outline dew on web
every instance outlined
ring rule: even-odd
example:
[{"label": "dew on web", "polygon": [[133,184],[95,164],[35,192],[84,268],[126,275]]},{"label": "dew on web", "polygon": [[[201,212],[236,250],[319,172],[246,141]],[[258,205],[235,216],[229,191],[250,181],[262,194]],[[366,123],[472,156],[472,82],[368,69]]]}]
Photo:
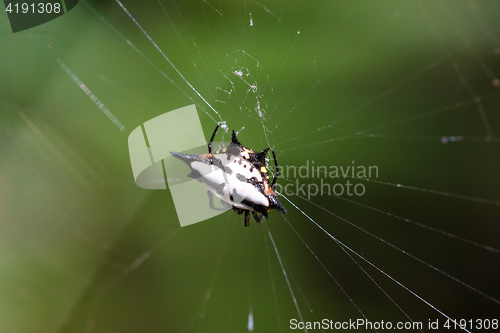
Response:
[{"label": "dew on web", "polygon": [[[62,219],[31,248],[44,251],[47,242],[79,248],[68,252],[73,261],[95,261],[85,276],[81,267],[72,268],[62,257],[59,275],[78,277],[83,281],[72,300],[59,307],[67,309],[59,331],[125,331],[146,327],[175,332],[259,331],[285,332],[293,323],[342,322],[360,319],[373,322],[407,322],[416,331],[427,331],[429,323],[467,319],[461,331],[475,331],[476,319],[489,318],[491,322],[500,315],[496,268],[500,251],[499,234],[498,130],[500,33],[495,24],[498,4],[469,1],[456,6],[451,1],[404,3],[386,3],[377,7],[349,1],[333,3],[283,1],[276,3],[249,0],[244,2],[199,1],[195,10],[180,1],[164,0],[143,5],[119,0],[109,8],[88,0],[82,7],[93,26],[92,37],[75,50],[64,40],[46,40],[35,30],[31,36],[64,71],[58,87],[74,99],[75,116],[63,107],[58,122],[66,132],[28,112],[18,112],[28,142],[37,142],[48,155],[39,160],[61,161],[66,154],[61,180],[53,187],[41,182],[36,170],[30,169],[29,186],[16,187],[0,178],[8,196],[27,192],[82,188],[78,195],[57,196],[72,209],[61,209]],[[94,124],[112,121],[119,135],[160,113],[195,103],[206,135],[218,124],[221,138],[234,129],[243,145],[259,150],[269,147],[275,150],[281,173],[277,194],[289,213],[270,212],[269,219],[243,228],[242,216],[229,212],[196,225],[180,228],[168,191],[141,192],[130,179],[129,165],[125,171],[109,160],[130,161],[117,149],[101,148],[116,140],[113,132],[96,134]],[[25,229],[39,208],[31,198],[27,213],[19,214],[9,242],[14,247],[27,239]],[[363,195],[330,193],[334,186],[348,183],[363,187]],[[364,166],[378,165],[380,173],[357,177],[354,160]],[[29,285],[19,285],[17,297],[23,300],[41,293]],[[5,139],[18,149],[22,147],[11,130],[5,130]],[[91,97],[93,104],[81,115],[82,94]],[[319,166],[326,167],[319,177],[301,176]],[[330,177],[334,169],[348,166],[352,172]],[[276,172],[271,154],[265,158],[271,176]],[[34,158],[31,152],[19,156],[18,166]],[[18,175],[14,163],[2,169],[10,175]],[[97,62],[85,48],[103,57]],[[298,325],[297,330],[309,331],[313,328]],[[39,262],[48,266],[52,262],[44,257]],[[61,99],[65,107],[73,104]]]}]

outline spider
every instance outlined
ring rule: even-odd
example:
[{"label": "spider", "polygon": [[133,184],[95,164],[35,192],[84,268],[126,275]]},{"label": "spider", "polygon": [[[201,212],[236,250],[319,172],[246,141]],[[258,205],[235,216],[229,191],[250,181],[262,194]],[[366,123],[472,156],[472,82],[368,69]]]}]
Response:
[{"label": "spider", "polygon": [[[280,172],[274,150],[272,150],[276,170],[271,184],[266,164],[266,156],[270,148],[267,148],[260,152],[255,151],[242,145],[233,129],[230,145],[212,154],[212,144],[219,127],[217,125],[208,144],[208,154],[187,154],[176,152],[169,152],[174,156],[185,162],[190,167],[191,173],[187,176],[197,180],[208,188],[209,203],[211,209],[224,210],[231,208],[238,214],[245,213],[244,222],[245,226],[249,226],[250,213],[258,223],[264,217],[268,218],[268,213],[272,208],[286,214],[285,209],[278,200],[274,192]],[[213,204],[213,195],[220,199],[221,203],[226,209],[216,208]]]}]

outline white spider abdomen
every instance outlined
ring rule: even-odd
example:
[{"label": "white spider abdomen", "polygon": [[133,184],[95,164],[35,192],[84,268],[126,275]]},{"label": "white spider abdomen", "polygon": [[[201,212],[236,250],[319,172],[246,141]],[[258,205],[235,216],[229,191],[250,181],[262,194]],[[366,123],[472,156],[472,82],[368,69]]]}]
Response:
[{"label": "white spider abdomen", "polygon": [[[253,184],[246,181],[252,177],[262,180],[262,177],[255,167],[250,173],[250,163],[244,161],[240,164],[236,157],[236,163],[232,159],[225,164],[229,172],[224,172],[221,168],[201,162],[195,161],[191,163],[192,169],[197,171],[203,179],[198,179],[212,192],[221,199],[235,206],[245,200],[262,206],[269,207],[269,199]],[[213,188],[206,183],[205,180],[216,185],[218,188]],[[243,167],[245,162],[247,167]],[[256,177],[258,173],[259,178]]]}]

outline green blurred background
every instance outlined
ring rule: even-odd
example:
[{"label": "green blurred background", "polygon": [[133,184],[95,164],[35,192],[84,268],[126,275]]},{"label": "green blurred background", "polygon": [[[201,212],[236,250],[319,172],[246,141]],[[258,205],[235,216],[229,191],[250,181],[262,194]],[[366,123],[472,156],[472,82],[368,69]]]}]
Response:
[{"label": "green blurred background", "polygon": [[[278,250],[303,320],[330,319],[340,321],[363,318],[357,308],[370,320],[401,321],[411,319],[425,322],[444,317],[355,255],[345,250],[309,220],[308,216],[353,250],[448,315],[457,319],[500,318],[499,204],[500,128],[499,72],[500,65],[499,1],[243,1],[161,1],[124,1],[126,7],[187,80],[213,105],[230,129],[241,130],[239,141],[255,150],[274,146],[280,165],[353,165],[378,166],[379,178],[363,182],[367,193],[361,197],[314,196],[309,202],[293,195],[288,197],[303,213],[281,198],[289,213],[283,216],[273,211],[268,221],[243,228],[243,218],[232,212],[180,229],[169,191],[144,190],[134,185],[126,138],[135,127],[158,115],[196,102],[207,141],[218,117],[180,77],[115,1],[83,1],[70,12],[41,26],[14,35],[1,5],[0,33],[0,332],[245,332],[252,316],[255,332],[289,332],[289,320],[299,316],[277,255]],[[121,132],[63,69],[58,59],[126,126]],[[425,262],[463,282],[458,282],[418,261]],[[245,82],[233,73],[242,69]],[[279,180],[284,186],[295,178]],[[394,248],[406,250],[413,258]]]}]

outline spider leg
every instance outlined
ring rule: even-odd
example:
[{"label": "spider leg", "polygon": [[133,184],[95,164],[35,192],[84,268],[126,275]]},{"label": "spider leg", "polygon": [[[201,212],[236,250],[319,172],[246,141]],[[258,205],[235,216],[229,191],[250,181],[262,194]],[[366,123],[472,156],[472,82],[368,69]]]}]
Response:
[{"label": "spider leg", "polygon": [[261,213],[260,217],[257,213],[258,212],[252,211],[252,214],[257,223],[261,221],[263,215]]},{"label": "spider leg", "polygon": [[245,210],[239,208],[233,207],[232,206],[233,212],[234,210],[237,214],[241,215]]},{"label": "spider leg", "polygon": [[209,203],[210,209],[220,211],[226,211],[227,209],[222,208],[218,208],[214,206],[213,193],[209,190],[207,190],[207,192],[209,199]]},{"label": "spider leg", "polygon": [[245,211],[245,218],[244,222],[246,227],[250,226],[249,225],[250,211],[246,210]]},{"label": "spider leg", "polygon": [[212,143],[217,132],[219,127],[219,124],[218,124],[215,129],[213,133],[209,143],[208,146],[208,153],[211,154],[212,154]]},{"label": "spider leg", "polygon": [[272,190],[274,191],[276,187],[277,180],[280,174],[280,171],[279,167],[275,153],[274,149],[273,148],[272,152],[276,169],[271,187]]}]

